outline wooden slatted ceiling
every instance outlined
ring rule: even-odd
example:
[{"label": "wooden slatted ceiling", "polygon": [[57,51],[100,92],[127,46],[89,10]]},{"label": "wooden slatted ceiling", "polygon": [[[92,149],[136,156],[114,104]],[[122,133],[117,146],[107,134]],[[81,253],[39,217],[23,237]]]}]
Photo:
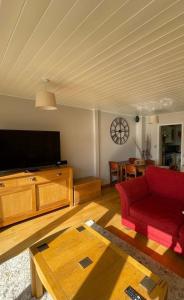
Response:
[{"label": "wooden slatted ceiling", "polygon": [[36,90],[40,87],[41,78],[49,78],[52,82],[49,88],[56,93],[58,103],[66,105],[90,109],[94,108],[112,112],[127,113],[134,113],[136,104],[154,101],[157,102],[166,97],[173,99],[174,105],[169,109],[178,110],[184,109],[184,6],[184,0],[69,0],[2,0],[0,6],[0,94],[11,95],[23,98],[34,99]]}]

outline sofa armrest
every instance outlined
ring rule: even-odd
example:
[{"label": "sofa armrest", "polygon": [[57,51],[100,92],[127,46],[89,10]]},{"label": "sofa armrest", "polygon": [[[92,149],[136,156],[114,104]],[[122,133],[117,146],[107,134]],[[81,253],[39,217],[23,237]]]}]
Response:
[{"label": "sofa armrest", "polygon": [[145,176],[141,176],[134,179],[116,184],[116,188],[119,193],[121,202],[122,214],[124,217],[128,215],[129,215],[129,207],[133,202],[138,201],[146,197],[149,193],[149,191],[148,184],[147,184]]}]

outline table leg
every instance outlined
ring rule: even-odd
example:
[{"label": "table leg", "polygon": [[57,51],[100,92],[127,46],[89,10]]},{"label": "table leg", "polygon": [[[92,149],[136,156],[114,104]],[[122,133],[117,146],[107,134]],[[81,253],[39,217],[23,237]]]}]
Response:
[{"label": "table leg", "polygon": [[120,176],[119,174],[119,180],[120,182],[124,181],[126,176],[125,175],[124,173],[125,167],[123,164],[119,164],[119,172]]},{"label": "table leg", "polygon": [[35,264],[34,263],[32,256],[31,257],[30,263],[31,269],[31,280],[32,296],[33,296],[37,298],[40,298],[44,293],[44,288],[42,283],[38,275]]},{"label": "table leg", "polygon": [[122,169],[120,164],[118,167],[119,171],[118,169],[118,174],[119,172],[118,177],[118,182],[121,182],[122,180]]}]

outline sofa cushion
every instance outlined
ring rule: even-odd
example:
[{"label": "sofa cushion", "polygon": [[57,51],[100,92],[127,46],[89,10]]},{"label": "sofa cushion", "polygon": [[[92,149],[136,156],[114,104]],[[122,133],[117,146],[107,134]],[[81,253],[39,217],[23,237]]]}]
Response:
[{"label": "sofa cushion", "polygon": [[144,225],[146,224],[129,217],[127,219],[123,218],[122,219],[122,224],[129,228],[130,228],[144,235],[149,239],[156,241],[158,243],[160,243],[166,247],[169,248],[173,249],[175,252],[184,254],[184,240],[179,240],[178,236],[174,236],[171,234],[164,232],[163,229],[161,230],[149,225],[147,226]]},{"label": "sofa cushion", "polygon": [[166,169],[152,166],[149,166],[146,170],[145,174],[148,185],[151,193],[161,196],[171,203],[170,199],[171,200],[175,200],[176,205],[184,204],[184,173]]},{"label": "sofa cushion", "polygon": [[162,231],[170,235],[176,236],[178,235],[178,231],[182,224],[184,224],[184,216],[181,209],[177,207],[171,206],[166,206],[165,203],[165,199],[162,198],[154,195],[155,196],[150,196],[140,201],[138,201],[134,203],[130,206],[130,216],[146,226],[145,231],[150,229],[154,227],[156,231]]},{"label": "sofa cushion", "polygon": [[183,224],[180,229],[179,233],[179,237],[183,240],[184,243],[184,224]]},{"label": "sofa cushion", "polygon": [[179,232],[179,243],[182,249],[182,250],[184,254],[184,224],[183,224],[180,229]]}]

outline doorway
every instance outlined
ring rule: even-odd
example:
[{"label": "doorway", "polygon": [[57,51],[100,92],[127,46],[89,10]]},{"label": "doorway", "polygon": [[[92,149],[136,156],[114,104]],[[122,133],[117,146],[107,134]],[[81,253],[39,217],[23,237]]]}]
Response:
[{"label": "doorway", "polygon": [[181,124],[177,124],[175,125],[166,125],[160,126],[160,147],[159,151],[160,155],[160,163],[162,166],[166,166],[172,169],[176,170],[180,170],[181,168],[181,144],[182,130],[182,126]]}]

